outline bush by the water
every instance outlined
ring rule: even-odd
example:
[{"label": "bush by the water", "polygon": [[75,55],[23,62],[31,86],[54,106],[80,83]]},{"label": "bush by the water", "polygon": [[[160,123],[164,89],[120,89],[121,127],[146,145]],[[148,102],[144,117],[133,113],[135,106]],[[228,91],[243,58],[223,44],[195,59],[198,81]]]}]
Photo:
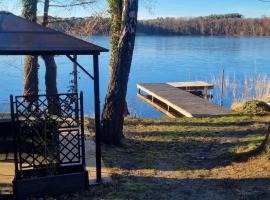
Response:
[{"label": "bush by the water", "polygon": [[270,106],[266,103],[262,101],[256,100],[251,100],[240,103],[236,103],[232,105],[232,110],[237,112],[240,113],[244,114],[259,115],[264,115],[270,112]]}]

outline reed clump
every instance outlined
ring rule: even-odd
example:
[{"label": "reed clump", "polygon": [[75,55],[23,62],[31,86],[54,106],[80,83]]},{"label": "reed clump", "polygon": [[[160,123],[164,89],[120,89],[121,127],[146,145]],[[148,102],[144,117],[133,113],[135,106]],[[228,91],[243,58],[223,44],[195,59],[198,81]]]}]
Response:
[{"label": "reed clump", "polygon": [[237,77],[225,76],[224,85],[223,97],[222,95],[221,86],[221,79],[214,76],[212,79],[212,81],[215,86],[215,101],[219,101],[220,97],[222,96],[224,101],[227,102],[228,107],[232,106],[233,109],[239,110],[239,106],[240,107],[251,100],[258,100],[253,102],[255,104],[259,103],[257,101],[265,102],[266,103],[270,102],[270,78],[265,74],[253,74],[249,75],[245,75],[243,78]]}]

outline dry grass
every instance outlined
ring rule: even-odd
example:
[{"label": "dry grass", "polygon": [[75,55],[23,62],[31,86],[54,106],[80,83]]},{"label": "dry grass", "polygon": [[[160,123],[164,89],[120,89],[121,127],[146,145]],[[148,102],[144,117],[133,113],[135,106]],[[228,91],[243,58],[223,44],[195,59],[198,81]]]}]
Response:
[{"label": "dry grass", "polygon": [[234,157],[240,153],[249,151],[257,147],[264,138],[266,127],[265,121],[269,121],[270,116],[259,117],[241,116],[229,116],[221,118],[191,119],[186,118],[178,119],[127,119],[125,126],[125,137],[123,147],[119,147],[103,146],[103,159],[113,174],[113,183],[94,187],[82,193],[61,197],[58,199],[103,199],[110,200],[115,199],[119,200],[124,199],[203,199],[227,199],[270,199],[270,163],[267,157],[261,157],[253,158],[245,162],[235,162]]},{"label": "dry grass", "polygon": [[125,137],[124,144],[122,148],[108,147],[103,147],[103,158],[108,167],[112,170],[114,183],[107,185],[99,186],[74,197],[70,197],[70,199],[87,199],[90,197],[94,199],[227,199],[270,199],[270,163],[268,158],[260,157],[251,159],[246,162],[234,162],[234,156],[240,153],[249,151],[257,147],[263,139],[266,129],[265,121],[270,119],[270,117],[230,116],[232,117],[197,119],[189,119],[185,118],[173,120],[171,119],[127,119],[125,127]]}]

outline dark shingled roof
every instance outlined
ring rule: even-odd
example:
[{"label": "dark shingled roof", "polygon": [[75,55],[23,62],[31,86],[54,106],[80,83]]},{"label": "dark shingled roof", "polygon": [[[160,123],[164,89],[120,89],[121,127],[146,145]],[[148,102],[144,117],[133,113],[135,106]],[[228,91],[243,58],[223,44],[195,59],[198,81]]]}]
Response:
[{"label": "dark shingled roof", "polygon": [[42,54],[61,55],[72,54],[83,55],[98,54],[101,52],[107,52],[108,50],[102,47],[96,45],[54,30],[49,28],[44,27],[38,24],[30,22],[26,20],[11,13],[0,11],[0,55],[38,55]]}]

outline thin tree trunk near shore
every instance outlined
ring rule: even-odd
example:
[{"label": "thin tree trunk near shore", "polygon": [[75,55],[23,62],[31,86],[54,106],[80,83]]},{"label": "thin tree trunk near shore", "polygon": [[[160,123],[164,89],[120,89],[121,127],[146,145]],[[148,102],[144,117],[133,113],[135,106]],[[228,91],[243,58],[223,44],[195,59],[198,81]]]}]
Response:
[{"label": "thin tree trunk near shore", "polygon": [[112,29],[112,51],[110,65],[110,79],[102,115],[102,128],[101,126],[102,134],[102,142],[109,144],[117,145],[121,145],[121,140],[123,137],[123,132],[124,114],[126,102],[126,97],[128,81],[132,59],[135,41],[137,22],[138,4],[138,0],[109,0],[110,5]]},{"label": "thin tree trunk near shore", "polygon": [[[45,63],[46,71],[45,80],[46,90],[46,94],[49,95],[53,95],[58,94],[57,83],[57,65],[55,61],[54,55],[49,55],[47,56],[42,56],[43,59]],[[48,26],[49,22],[49,11],[50,7],[65,8],[70,8],[80,6],[84,6],[89,5],[97,1],[93,0],[94,1],[83,0],[67,0],[62,2],[58,1],[44,0],[44,9],[43,20],[42,25],[46,27]],[[54,96],[53,103],[49,101],[48,104],[49,108],[49,112],[53,114],[60,114],[59,111],[58,105],[60,104],[59,100],[56,96],[55,98]],[[51,1],[54,4],[50,4]]]},{"label": "thin tree trunk near shore", "polygon": [[[38,67],[39,69],[38,61],[38,57],[36,56],[25,56],[24,61],[24,72],[23,91],[23,95],[29,96],[30,95],[38,95]],[[22,0],[23,9],[22,12],[22,16],[26,19],[32,22],[36,22],[37,20],[37,0]],[[29,101],[33,101],[35,99],[33,99]]]},{"label": "thin tree trunk near shore", "polygon": [[[56,63],[53,55],[45,55],[47,56],[42,56],[43,61],[44,59],[46,70],[45,77],[46,95],[54,95],[58,94],[57,83],[57,65]],[[49,113],[54,114],[61,114],[59,113],[59,109],[58,107],[60,103],[58,98],[56,96],[48,102],[48,108]],[[45,0],[44,3],[44,10],[43,21],[42,25],[46,27],[48,24],[49,10],[50,2],[49,0]]]},{"label": "thin tree trunk near shore", "polygon": [[46,67],[45,80],[46,90],[46,94],[51,95],[53,95],[58,94],[57,83],[57,65],[55,61],[54,56],[50,55],[42,56],[42,58],[44,61]]},{"label": "thin tree trunk near shore", "polygon": [[[43,61],[44,60],[46,68],[45,76],[46,94],[47,95],[56,95],[58,94],[57,85],[57,81],[56,83],[57,77],[57,66],[55,62],[54,57],[50,55],[45,55],[47,56],[42,56]],[[50,97],[50,99],[48,102],[48,111],[49,113],[59,115],[60,113],[59,105],[60,105],[59,99],[58,96],[52,96],[54,97]]]},{"label": "thin tree trunk near shore", "polygon": [[39,69],[38,61],[38,57],[36,56],[25,56],[24,61],[24,76],[23,91],[23,95],[27,96],[32,95],[38,95],[38,67]]}]

